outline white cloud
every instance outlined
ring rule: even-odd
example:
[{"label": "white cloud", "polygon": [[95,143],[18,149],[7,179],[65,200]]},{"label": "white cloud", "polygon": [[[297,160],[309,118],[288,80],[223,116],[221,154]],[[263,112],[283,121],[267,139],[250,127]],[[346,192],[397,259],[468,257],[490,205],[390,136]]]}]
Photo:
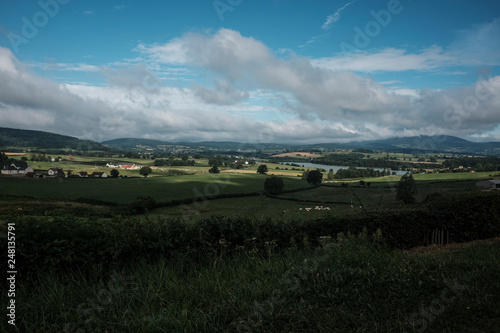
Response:
[{"label": "white cloud", "polygon": [[342,11],[355,2],[355,0],[348,3],[336,10],[334,14],[327,16],[327,18],[322,27],[323,30],[327,30],[331,28],[333,24],[340,20]]},{"label": "white cloud", "polygon": [[361,52],[352,54],[348,57],[339,56],[327,58],[312,59],[312,62],[315,66],[335,71],[346,70],[361,72],[373,72],[377,71],[396,72],[415,70],[423,71],[456,65],[457,59],[452,55],[443,51],[442,47],[436,46],[432,46],[421,51],[421,52],[412,54],[402,49],[390,48],[386,48],[376,52]]},{"label": "white cloud", "polygon": [[475,25],[470,28],[458,32],[458,35],[456,39],[450,46],[450,53],[454,54],[461,64],[480,66],[496,66],[500,65],[500,17],[490,22]]},{"label": "white cloud", "polygon": [[[50,70],[96,72],[103,73],[109,85],[100,87],[84,84],[60,84],[34,74],[7,49],[0,47],[0,125],[44,130],[96,140],[124,137],[145,137],[169,140],[226,140],[248,142],[315,142],[356,140],[419,134],[486,135],[500,125],[500,76],[486,76],[471,86],[445,90],[423,90],[392,86],[397,80],[380,83],[354,72],[390,71],[389,62],[394,71],[425,71],[441,69],[456,63],[455,55],[449,50],[434,46],[415,53],[393,48],[353,55],[348,65],[342,65],[339,58],[310,59],[293,54],[277,55],[259,40],[243,36],[237,31],[221,29],[214,33],[189,33],[163,44],[139,44],[135,50],[140,53],[138,58],[104,66],[77,64],[52,64]],[[190,86],[167,81],[166,76],[183,77],[187,75],[194,82]],[[44,69],[44,64],[34,65]]]}]

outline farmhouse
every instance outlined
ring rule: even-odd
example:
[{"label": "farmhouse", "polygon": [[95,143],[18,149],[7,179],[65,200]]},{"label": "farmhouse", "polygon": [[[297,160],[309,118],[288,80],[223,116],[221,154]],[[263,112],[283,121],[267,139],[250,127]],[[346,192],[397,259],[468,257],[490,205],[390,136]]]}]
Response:
[{"label": "farmhouse", "polygon": [[59,168],[50,168],[47,173],[49,177],[66,177],[65,173],[64,173],[63,169]]},{"label": "farmhouse", "polygon": [[104,172],[94,172],[89,176],[97,178],[105,178],[109,176]]},{"label": "farmhouse", "polygon": [[84,171],[81,171],[77,173],[77,176],[82,177],[88,177],[88,172]]},{"label": "farmhouse", "polygon": [[476,187],[483,189],[500,189],[500,180],[484,180],[486,181],[481,181],[476,183]]},{"label": "farmhouse", "polygon": [[6,166],[1,170],[1,174],[12,175],[25,174],[30,172],[34,172],[33,168],[29,167],[27,163],[24,161],[14,161],[10,166]]}]

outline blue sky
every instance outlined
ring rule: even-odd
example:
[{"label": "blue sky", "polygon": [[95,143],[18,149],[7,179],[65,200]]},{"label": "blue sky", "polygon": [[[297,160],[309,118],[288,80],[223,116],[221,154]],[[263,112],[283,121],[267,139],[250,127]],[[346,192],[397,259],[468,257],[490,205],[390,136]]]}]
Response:
[{"label": "blue sky", "polygon": [[0,126],[50,131],[98,141],[122,137],[139,137],[178,141],[225,140],[247,142],[282,142],[287,143],[340,142],[401,136],[451,134],[475,141],[500,141],[500,2],[490,0],[470,1],[461,0],[311,1],[294,0],[119,1],[46,0],[36,1],[1,0],[0,5]]}]

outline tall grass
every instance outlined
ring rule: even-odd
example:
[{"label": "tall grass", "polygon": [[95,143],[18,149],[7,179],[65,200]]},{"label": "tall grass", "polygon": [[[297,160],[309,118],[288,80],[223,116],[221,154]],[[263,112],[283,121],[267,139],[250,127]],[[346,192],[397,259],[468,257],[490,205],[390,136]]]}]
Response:
[{"label": "tall grass", "polygon": [[[31,282],[19,281],[18,296],[18,330],[26,332],[402,332],[453,332],[458,331],[481,332],[495,332],[500,326],[500,319],[497,312],[500,305],[500,248],[498,242],[482,242],[453,251],[449,250],[420,253],[389,250],[365,234],[357,236],[339,234],[337,239],[323,238],[321,248],[311,248],[304,245],[276,254],[272,243],[268,244],[267,251],[258,252],[245,250],[231,255],[220,251],[212,256],[201,256],[198,260],[179,257],[174,260],[161,259],[152,263],[144,261],[131,265],[121,265],[110,271],[96,263],[84,271],[72,271],[63,274],[53,269]],[[1,330],[6,330],[4,319]]]}]

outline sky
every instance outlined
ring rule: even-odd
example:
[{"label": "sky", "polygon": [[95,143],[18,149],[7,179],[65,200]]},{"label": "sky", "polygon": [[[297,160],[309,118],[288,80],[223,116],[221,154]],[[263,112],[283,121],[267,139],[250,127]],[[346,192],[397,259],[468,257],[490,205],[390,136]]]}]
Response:
[{"label": "sky", "polygon": [[40,130],[98,141],[130,137],[175,141],[234,141],[248,143],[318,143],[369,140],[419,135],[452,135],[473,141],[500,141],[500,1],[494,0],[351,0],[184,0],[144,1],[50,0],[0,0],[0,127]]}]

